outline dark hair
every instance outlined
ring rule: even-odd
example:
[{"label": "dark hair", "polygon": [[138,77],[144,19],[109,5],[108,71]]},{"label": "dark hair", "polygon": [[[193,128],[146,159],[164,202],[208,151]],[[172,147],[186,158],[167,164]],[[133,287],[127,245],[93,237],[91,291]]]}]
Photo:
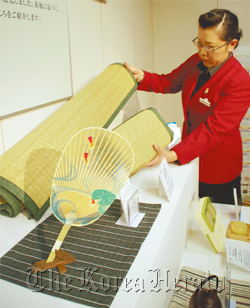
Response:
[{"label": "dark hair", "polygon": [[199,27],[203,28],[204,29],[212,27],[219,26],[220,27],[219,32],[219,36],[221,40],[229,42],[233,40],[233,39],[237,39],[239,41],[242,36],[243,36],[242,31],[239,27],[238,24],[238,20],[237,16],[228,10],[222,9],[214,9],[204,14],[200,15],[198,22],[199,22]]}]

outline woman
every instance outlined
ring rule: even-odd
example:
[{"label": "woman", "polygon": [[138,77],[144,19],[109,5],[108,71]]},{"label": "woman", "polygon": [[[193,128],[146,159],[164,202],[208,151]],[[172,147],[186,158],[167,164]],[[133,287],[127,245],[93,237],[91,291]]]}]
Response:
[{"label": "woman", "polygon": [[159,75],[140,70],[125,63],[126,68],[130,70],[139,83],[138,90],[151,91],[158,93],[174,93],[182,91],[182,101],[184,116],[184,122],[181,142],[169,151],[154,145],[157,155],[147,166],[152,166],[160,163],[164,156],[168,162],[179,161],[180,165],[187,163],[199,156],[199,197],[209,196],[213,202],[234,204],[233,188],[237,188],[237,194],[240,199],[240,185],[242,166],[242,142],[239,129],[240,122],[246,113],[250,105],[250,77],[248,73],[234,57],[232,52],[237,46],[242,34],[238,26],[238,18],[228,10],[215,9],[200,16],[199,21],[198,36],[192,41],[198,48],[198,53],[193,55],[177,68],[167,75]]}]

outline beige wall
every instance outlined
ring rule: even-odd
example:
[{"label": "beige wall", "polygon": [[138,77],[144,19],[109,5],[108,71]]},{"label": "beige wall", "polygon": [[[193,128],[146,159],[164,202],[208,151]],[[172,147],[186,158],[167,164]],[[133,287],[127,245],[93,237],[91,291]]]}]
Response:
[{"label": "beige wall", "polygon": [[[250,10],[250,0],[244,1],[218,1],[212,0],[182,1],[174,0],[170,1],[142,0],[110,0],[105,3],[97,0],[68,0],[69,5],[69,28],[72,71],[72,84],[74,96],[108,65],[115,62],[126,62],[143,69],[160,73],[167,73],[176,67],[197,50],[190,41],[196,36],[198,15],[215,7],[227,8],[238,14],[241,26],[245,34],[242,42],[250,43],[249,19],[247,14]],[[63,101],[52,105],[42,107],[37,109],[4,119],[0,121],[0,154],[7,150],[56,110],[64,103]],[[180,127],[183,120],[180,94],[170,95],[147,93],[137,91],[123,108],[125,120],[142,109],[152,106],[156,108],[167,122],[176,121]]]},{"label": "beige wall", "polygon": [[237,15],[239,20],[239,25],[240,27],[243,31],[243,37],[241,41],[239,41],[243,44],[244,43],[250,43],[250,20],[249,16],[250,8],[250,0],[219,0],[218,3],[218,7],[221,8],[225,8],[231,11]]},{"label": "beige wall", "polygon": [[[212,0],[208,1],[153,1],[153,22],[154,34],[153,38],[154,54],[154,68],[156,73],[166,73],[171,71],[183,62],[190,56],[197,51],[191,41],[197,36],[197,23],[199,15],[213,8],[217,7],[217,1]],[[155,94],[155,107],[167,122],[171,122],[176,121],[178,126],[182,127],[183,117],[181,99],[181,93],[176,94],[165,95],[161,94]]]}]

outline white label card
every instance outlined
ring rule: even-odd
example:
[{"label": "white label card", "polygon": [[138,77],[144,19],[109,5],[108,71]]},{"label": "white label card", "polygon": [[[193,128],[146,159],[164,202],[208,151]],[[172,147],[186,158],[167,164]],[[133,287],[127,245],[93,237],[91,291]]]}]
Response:
[{"label": "white label card", "polygon": [[171,174],[170,169],[167,162],[165,158],[164,157],[158,169],[159,175],[159,196],[164,197],[165,195],[170,203],[172,197],[175,185],[174,180]]},{"label": "white label card", "polygon": [[244,269],[248,271],[250,271],[250,250],[248,249],[246,249],[234,243],[228,241],[227,244],[227,252],[226,256],[227,262],[235,265]]},{"label": "white label card", "polygon": [[121,199],[122,213],[121,217],[119,219],[116,223],[116,224],[121,225],[137,228],[143,218],[145,214],[146,213],[140,213],[139,210],[139,199],[138,190],[130,189],[128,189],[126,195],[127,199]]},{"label": "white label card", "polygon": [[128,196],[130,192],[130,188],[131,190],[129,179],[125,182],[125,183],[123,187],[120,192],[120,199],[123,200],[121,199],[127,200],[129,196]]},{"label": "white label card", "polygon": [[130,225],[138,214],[139,212],[139,199],[138,190],[136,189],[131,188],[129,180],[128,179],[123,188],[120,192],[120,198],[122,209],[122,217],[121,215],[122,220],[126,225]]},{"label": "white label card", "polygon": [[120,192],[120,198],[122,209],[122,217],[126,224],[129,225],[129,219],[128,202],[129,197],[130,199],[131,191],[130,184],[129,179],[128,179],[125,184],[121,191]]},{"label": "white label card", "polygon": [[131,196],[128,200],[127,202],[128,206],[128,210],[129,224],[131,224],[139,212],[139,201],[138,190],[136,190]]}]

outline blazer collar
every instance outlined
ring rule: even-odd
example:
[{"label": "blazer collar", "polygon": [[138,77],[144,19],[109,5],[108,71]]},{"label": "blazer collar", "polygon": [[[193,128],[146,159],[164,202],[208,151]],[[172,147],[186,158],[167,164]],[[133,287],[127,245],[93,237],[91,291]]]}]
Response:
[{"label": "blazer collar", "polygon": [[[194,103],[192,102],[197,99],[197,95],[200,96],[202,92],[203,94],[204,92],[204,88],[210,86],[212,82],[217,81],[214,79],[218,79],[215,77],[218,76],[216,73],[221,69],[226,72],[228,69],[232,64],[229,64],[233,61],[234,57],[232,53],[230,53],[229,57],[223,62],[219,65],[215,67],[211,70],[209,72],[211,77],[210,78],[194,95],[190,100],[190,103]],[[198,70],[196,83],[197,81],[199,74],[200,73],[204,72],[205,72],[206,68],[203,64],[201,60],[197,65]],[[189,96],[189,99],[194,89],[196,84],[195,82],[195,84],[192,91]],[[219,74],[220,77],[222,75],[220,74]]]},{"label": "blazer collar", "polygon": [[[224,61],[220,64],[214,67],[209,71],[206,73],[210,74],[210,77],[212,77],[226,62],[231,58],[232,54],[231,52],[225,61]],[[198,64],[198,69],[200,74],[205,73],[207,71],[207,67],[204,65],[202,61],[201,60]]]}]

